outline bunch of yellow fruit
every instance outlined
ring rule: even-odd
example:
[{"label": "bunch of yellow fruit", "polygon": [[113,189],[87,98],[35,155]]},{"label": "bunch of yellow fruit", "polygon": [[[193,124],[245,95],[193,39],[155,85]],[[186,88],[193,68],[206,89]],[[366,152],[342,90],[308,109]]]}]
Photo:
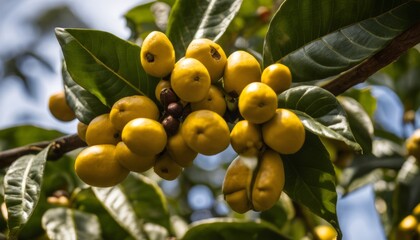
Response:
[{"label": "bunch of yellow fruit", "polygon": [[[149,97],[137,95],[125,97],[115,102],[109,113],[101,115],[93,119],[88,125],[85,134],[81,125],[78,132],[88,145],[78,156],[75,163],[75,170],[78,176],[89,185],[101,187],[113,186],[124,180],[130,171],[137,172],[143,172],[153,168],[156,174],[167,180],[173,180],[181,173],[183,168],[190,166],[198,154],[211,155],[219,153],[228,147],[230,142],[229,133],[229,127],[222,117],[226,110],[226,104],[221,90],[211,83],[213,78],[221,78],[215,72],[223,71],[226,59],[223,51],[218,45],[207,39],[194,40],[189,46],[185,57],[175,63],[175,55],[173,46],[166,36],[160,32],[152,32],[144,40],[140,56],[142,66],[148,74],[161,79],[155,89],[156,97],[162,105],[164,110],[161,114],[157,105]],[[205,62],[202,48],[210,48],[209,58],[216,59],[206,67],[201,61]]]},{"label": "bunch of yellow fruit", "polygon": [[[225,90],[232,96],[239,96],[238,104],[239,112],[243,119],[237,122],[231,131],[230,138],[232,147],[239,155],[232,163],[227,170],[222,189],[226,200],[232,209],[239,213],[243,213],[249,210],[262,211],[268,210],[277,202],[284,187],[285,177],[281,154],[293,154],[300,150],[305,140],[305,129],[297,115],[288,109],[278,108],[277,95],[291,87],[291,75],[289,69],[284,65],[277,63],[268,66],[261,74],[259,63],[248,53],[241,51],[237,51],[230,56],[225,70],[224,81]],[[225,73],[230,70],[232,75]]]},{"label": "bunch of yellow fruit", "polygon": [[[263,211],[271,208],[278,199],[284,187],[284,170],[281,154],[294,154],[301,148],[305,139],[305,130],[299,118],[290,110],[277,108],[277,95],[291,87],[291,73],[287,67],[278,63],[273,64],[261,71],[261,67],[256,58],[247,52],[239,50],[234,52],[228,57],[218,44],[208,39],[195,39],[188,45],[184,56],[176,61],[174,47],[164,33],[153,31],[144,39],[140,54],[141,64],[146,73],[160,79],[156,86],[155,96],[163,108],[163,113],[149,97],[139,95],[124,97],[113,104],[110,112],[96,117],[87,126],[79,122],[78,129],[79,136],[89,145],[76,157],[75,170],[80,178],[89,185],[101,187],[113,186],[124,180],[130,171],[143,172],[153,168],[156,174],[167,180],[173,180],[182,172],[183,168],[190,166],[198,154],[213,155],[225,150],[230,144],[239,155],[228,168],[223,185],[223,191],[226,200],[233,210],[242,213],[250,210]],[[228,110],[226,99],[234,99],[241,117],[230,132],[224,117]]]}]

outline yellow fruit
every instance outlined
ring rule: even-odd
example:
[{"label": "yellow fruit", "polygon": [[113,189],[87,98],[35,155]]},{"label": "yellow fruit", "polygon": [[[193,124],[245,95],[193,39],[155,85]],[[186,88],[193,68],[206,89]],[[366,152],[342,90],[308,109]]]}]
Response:
[{"label": "yellow fruit", "polygon": [[260,124],[265,122],[271,119],[275,114],[277,107],[277,96],[275,92],[267,85],[263,83],[259,82],[254,82],[247,85],[243,90],[239,97],[238,107],[241,115],[247,120],[253,123]]},{"label": "yellow fruit", "polygon": [[420,161],[420,129],[416,129],[413,134],[407,139],[406,143],[406,147],[408,154],[414,157],[419,161]]},{"label": "yellow fruit", "polygon": [[116,129],[121,131],[128,122],[136,118],[147,118],[155,120],[158,120],[160,112],[158,108],[154,102],[149,98],[145,96],[137,95],[123,97],[113,104],[110,114],[110,119],[112,123]]},{"label": "yellow fruit", "polygon": [[314,231],[317,236],[319,240],[335,240],[337,236],[337,232],[336,231],[333,227],[326,225],[319,225],[314,228]]},{"label": "yellow fruit", "polygon": [[286,90],[290,88],[292,81],[292,76],[290,71],[288,67],[282,64],[278,63],[274,63],[265,68],[262,73],[261,77],[261,81],[269,86],[274,90],[277,95]]},{"label": "yellow fruit", "polygon": [[210,75],[212,83],[217,82],[223,75],[224,70],[227,60],[226,55],[223,49],[216,43],[208,39],[200,38],[202,39],[194,39],[189,45],[186,50],[185,57],[188,58],[194,58],[200,61],[207,69]]},{"label": "yellow fruit", "polygon": [[74,111],[70,108],[65,97],[65,95],[64,91],[60,91],[51,95],[49,98],[48,106],[51,113],[55,118],[61,121],[71,121],[75,119],[75,115]]},{"label": "yellow fruit", "polygon": [[103,114],[94,118],[89,124],[87,128],[86,135],[86,142],[89,146],[101,144],[111,144],[115,145],[121,140],[121,136],[120,131],[117,130],[110,121],[109,114]]},{"label": "yellow fruit", "polygon": [[292,154],[297,152],[303,146],[305,139],[305,128],[296,114],[286,109],[280,108],[276,110],[276,115],[267,122],[263,124],[262,129],[262,133],[264,141],[269,147],[281,154]]},{"label": "yellow fruit", "polygon": [[285,180],[285,176],[283,162],[279,154],[272,150],[266,150],[263,154],[260,160],[259,166],[257,170],[258,171],[254,181],[252,192],[252,202],[253,210],[258,211],[265,211],[273,207],[280,197],[282,191],[284,187]]},{"label": "yellow fruit", "polygon": [[413,215],[418,219],[420,219],[420,203],[416,205],[412,212]]},{"label": "yellow fruit", "polygon": [[416,230],[418,223],[418,222],[415,216],[411,215],[408,215],[400,222],[398,226],[398,230],[402,232],[412,232],[416,231]]},{"label": "yellow fruit", "polygon": [[182,100],[188,102],[197,102],[203,100],[207,95],[210,88],[211,83],[210,76],[205,66],[199,61],[195,59],[191,58],[185,58],[178,61],[175,66],[172,72],[171,77],[171,85],[173,90],[178,96]]},{"label": "yellow fruit", "polygon": [[163,151],[166,145],[167,141],[167,136],[165,131],[162,125],[158,122],[154,120],[146,118],[136,118],[127,123],[122,132],[122,140],[127,146],[131,151],[142,156],[149,156],[156,155]]},{"label": "yellow fruit", "polygon": [[209,110],[200,110],[190,113],[184,121],[183,126],[181,130],[183,137],[188,146],[197,152],[206,155],[213,155],[218,153],[224,150],[229,146],[230,140],[230,136],[229,129],[227,124],[221,116],[214,112]]},{"label": "yellow fruit", "polygon": [[211,86],[207,96],[202,101],[191,103],[191,107],[192,111],[203,110],[210,110],[215,112],[221,116],[225,115],[227,105],[223,94],[216,86],[212,85]]},{"label": "yellow fruit", "polygon": [[175,52],[172,44],[165,34],[161,32],[157,31],[152,31],[144,40],[141,49],[140,56],[141,64],[144,69],[146,73],[152,76],[160,78],[164,77],[170,74],[174,67],[175,61]]},{"label": "yellow fruit", "polygon": [[118,161],[114,158],[114,154],[115,146],[108,144],[101,145],[97,145],[88,147],[81,151],[77,157],[75,161],[75,172],[83,182],[92,186],[101,187],[110,187],[115,185],[121,182],[125,179],[129,172],[129,170],[121,166]]},{"label": "yellow fruit", "polygon": [[115,157],[116,159],[121,165],[122,166],[131,171],[140,173],[148,170],[153,167],[154,163],[155,163],[156,157],[155,155],[148,156],[144,156],[133,153],[125,144],[124,142],[120,142],[116,145],[115,152]]},{"label": "yellow fruit", "polygon": [[198,153],[190,148],[185,141],[182,136],[181,130],[177,130],[179,131],[174,135],[170,137],[169,136],[168,142],[166,148],[170,156],[178,165],[182,167],[186,167],[191,166]]},{"label": "yellow fruit", "polygon": [[256,124],[254,124],[246,120],[241,120],[234,126],[230,134],[230,139],[232,148],[239,154],[243,155],[252,156],[257,156],[258,152],[259,152],[263,145],[263,141],[260,127]]},{"label": "yellow fruit", "polygon": [[85,124],[81,122],[78,122],[77,127],[77,133],[80,139],[86,142],[86,134],[88,125]]},{"label": "yellow fruit", "polygon": [[162,80],[164,79],[160,80],[156,86],[155,91],[155,96],[158,101],[161,102],[160,97],[161,91],[166,88],[170,88],[171,86],[170,81],[166,80]]},{"label": "yellow fruit", "polygon": [[154,168],[154,172],[159,176],[164,179],[169,181],[174,180],[180,175],[182,171],[182,167],[177,164],[170,156],[166,151],[163,155],[159,156],[155,163]]},{"label": "yellow fruit", "polygon": [[260,65],[256,58],[250,54],[244,51],[240,50],[234,52],[228,57],[223,76],[224,86],[225,91],[232,96],[237,97],[241,94],[242,90],[250,83],[255,82],[259,82],[261,75],[261,70]]},{"label": "yellow fruit", "polygon": [[250,200],[250,188],[252,180],[253,175],[253,171],[256,166],[258,161],[257,157],[250,158],[241,156],[236,157],[229,166],[226,172],[222,187],[222,191],[225,199],[229,206],[236,212],[240,213],[244,213],[248,211],[252,208]]}]

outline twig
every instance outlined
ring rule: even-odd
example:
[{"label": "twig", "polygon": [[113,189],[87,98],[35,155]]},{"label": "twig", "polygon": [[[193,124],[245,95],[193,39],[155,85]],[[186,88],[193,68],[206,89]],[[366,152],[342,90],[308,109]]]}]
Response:
[{"label": "twig", "polygon": [[35,154],[41,151],[51,143],[54,145],[51,148],[47,158],[49,160],[54,160],[58,159],[66,153],[76,149],[82,147],[86,146],[86,143],[79,138],[77,134],[72,134],[74,135],[69,135],[58,138],[52,141],[45,141],[34,143],[28,145],[7,150],[0,152],[0,168],[7,167],[17,159],[22,156],[30,154]]},{"label": "twig", "polygon": [[335,95],[339,95],[347,90],[356,84],[364,82],[370,76],[376,72],[394,61],[406,51],[414,46],[420,42],[420,23],[417,23],[409,29],[400,35],[393,39],[389,45],[359,65],[330,82],[322,87]]}]

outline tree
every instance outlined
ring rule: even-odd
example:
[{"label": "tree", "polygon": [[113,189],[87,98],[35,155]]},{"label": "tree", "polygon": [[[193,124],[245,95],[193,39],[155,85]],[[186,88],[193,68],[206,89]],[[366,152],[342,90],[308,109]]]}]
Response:
[{"label": "tree", "polygon": [[[330,224],[342,238],[336,211],[337,192],[345,195],[368,183],[372,177],[385,183],[387,187],[376,192],[378,198],[384,201],[388,210],[382,213],[382,222],[390,239],[418,237],[419,233],[402,231],[400,222],[411,214],[420,199],[420,194],[415,187],[419,180],[418,161],[412,156],[407,156],[404,143],[416,127],[415,113],[419,107],[419,53],[415,46],[420,40],[420,1],[387,1],[381,0],[359,1],[332,0],[327,2],[313,1],[252,1],[228,0],[192,1],[180,0],[175,1],[156,1],[133,8],[125,16],[133,34],[129,40],[121,39],[109,33],[90,29],[56,28],[56,35],[63,52],[63,82],[67,101],[79,121],[88,124],[97,116],[110,111],[113,104],[121,98],[135,94],[147,96],[159,105],[155,95],[155,89],[159,79],[147,74],[140,61],[141,43],[150,32],[156,30],[165,32],[174,47],[177,61],[185,55],[186,48],[193,39],[206,38],[218,42],[228,54],[236,50],[245,50],[259,60],[263,69],[276,62],[287,65],[292,74],[293,86],[277,96],[278,107],[291,110],[299,117],[305,128],[306,138],[302,148],[296,153],[282,155],[286,180],[282,196],[273,208],[259,213],[237,214],[230,210],[225,214],[214,209],[210,219],[191,223],[193,210],[186,199],[191,189],[204,185],[211,195],[221,195],[220,182],[214,183],[210,176],[220,172],[203,170],[196,166],[186,168],[176,181],[180,192],[173,195],[162,190],[169,184],[149,172],[141,174],[131,173],[122,183],[110,188],[91,187],[83,183],[74,172],[74,159],[86,145],[76,134],[64,137],[62,133],[29,126],[14,127],[0,131],[0,139],[5,142],[0,153],[0,162],[3,169],[3,192],[1,200],[5,207],[1,221],[1,230],[11,238],[33,238],[45,235],[53,239],[71,235],[88,239],[166,239],[170,238],[181,239],[280,239],[310,237],[317,239],[316,226]],[[401,135],[383,127],[374,115],[375,109],[380,107],[373,92],[377,85],[385,85],[397,94],[405,106],[400,125],[410,130]],[[223,118],[233,127],[241,117],[235,106],[236,96],[227,97],[231,106]],[[216,156],[220,165],[216,168],[224,173],[233,158],[227,151]],[[215,205],[225,203],[215,198]],[[385,82],[383,76],[387,76],[391,81]],[[211,161],[200,155],[202,161]]]}]

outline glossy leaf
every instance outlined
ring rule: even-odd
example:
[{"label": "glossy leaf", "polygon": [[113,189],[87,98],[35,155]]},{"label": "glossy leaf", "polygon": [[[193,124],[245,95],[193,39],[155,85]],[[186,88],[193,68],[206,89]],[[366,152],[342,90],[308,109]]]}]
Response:
[{"label": "glossy leaf", "polygon": [[267,66],[274,62],[279,61],[290,67],[294,82],[304,82],[328,78],[350,69],[370,57],[383,48],[393,39],[419,20],[420,3],[415,1],[359,0],[355,1],[333,0],[321,3],[309,0],[301,1],[293,1],[289,0],[284,3],[276,14],[267,33],[264,52],[264,65]]},{"label": "glossy leaf", "polygon": [[356,140],[362,148],[364,153],[370,153],[372,150],[372,142],[374,130],[373,124],[370,118],[361,105],[354,99],[347,97],[339,97],[338,99],[341,105],[344,109],[346,113],[348,121],[353,133]]},{"label": "glossy leaf", "polygon": [[47,155],[51,145],[50,145],[36,155],[26,155],[14,161],[7,171],[4,180],[4,201],[5,201],[8,213],[8,220],[7,220],[9,232],[9,239],[16,239],[19,233],[32,215],[40,197],[41,187]]},{"label": "glossy leaf", "polygon": [[168,210],[166,206],[166,202],[163,193],[156,183],[149,179],[139,174],[130,174],[122,183],[111,188],[93,188],[96,196],[103,204],[108,211],[121,226],[129,231],[134,236],[141,236],[141,222],[144,221],[158,224],[170,230],[169,215]]},{"label": "glossy leaf", "polygon": [[305,142],[301,150],[294,154],[282,156],[285,170],[285,185],[284,190],[293,200],[306,206],[314,213],[326,220],[340,232],[336,211],[337,198],[335,176],[334,168],[329,158],[329,154],[322,143],[317,136],[307,131]]},{"label": "glossy leaf", "polygon": [[146,95],[155,100],[154,92],[158,81],[157,79],[147,75],[141,66],[139,55],[140,55],[140,47],[106,32],[96,30],[76,29],[68,29],[56,28],[56,36],[61,46],[68,72],[75,82],[94,95],[105,105],[110,107],[118,100],[123,97],[131,95]]},{"label": "glossy leaf", "polygon": [[79,121],[87,125],[89,124],[92,119],[99,115],[109,112],[110,110],[107,106],[103,105],[99,99],[94,95],[89,92],[75,82],[71,77],[67,70],[66,64],[63,62],[62,72],[64,87],[65,92],[68,103],[75,113],[76,116]]},{"label": "glossy leaf", "polygon": [[193,39],[200,38],[207,38],[216,41],[221,37],[239,10],[243,0],[198,0],[194,1],[184,0],[177,0],[172,9],[169,19],[167,31],[166,33],[174,46],[176,52],[176,56],[178,59],[184,56],[186,48]]},{"label": "glossy leaf", "polygon": [[247,240],[263,240],[267,239],[274,240],[288,239],[281,235],[279,229],[267,222],[246,220],[235,218],[213,218],[211,219],[198,221],[191,225],[191,228],[186,233],[182,239],[185,240],[194,240],[198,239],[203,240],[215,240],[213,239],[224,240],[236,239]]},{"label": "glossy leaf", "polygon": [[[134,239],[137,237],[132,235],[117,222],[114,217],[109,214],[102,204],[96,197],[92,189],[90,188],[84,188],[76,193],[73,198],[72,205],[75,209],[88,213],[96,215],[99,221],[103,238],[108,239]],[[130,224],[136,224],[134,221]],[[138,238],[143,237],[140,234]]]},{"label": "glossy leaf", "polygon": [[49,239],[69,239],[73,240],[82,239],[102,239],[101,236],[99,221],[95,215],[87,213],[72,209],[64,208],[53,208],[46,211],[42,219],[42,225],[46,232]]},{"label": "glossy leaf", "polygon": [[361,150],[360,144],[356,143],[348,122],[346,118],[346,113],[334,95],[324,89],[314,86],[299,86],[287,90],[278,96],[278,108],[285,108],[293,110],[300,118],[306,129],[317,135],[341,141],[345,143],[357,151]]},{"label": "glossy leaf", "polygon": [[22,125],[20,126],[16,126],[0,130],[0,151],[3,150],[21,146],[37,142],[51,140],[63,136],[64,134],[60,132],[55,130],[42,128],[37,126],[29,125]]}]

